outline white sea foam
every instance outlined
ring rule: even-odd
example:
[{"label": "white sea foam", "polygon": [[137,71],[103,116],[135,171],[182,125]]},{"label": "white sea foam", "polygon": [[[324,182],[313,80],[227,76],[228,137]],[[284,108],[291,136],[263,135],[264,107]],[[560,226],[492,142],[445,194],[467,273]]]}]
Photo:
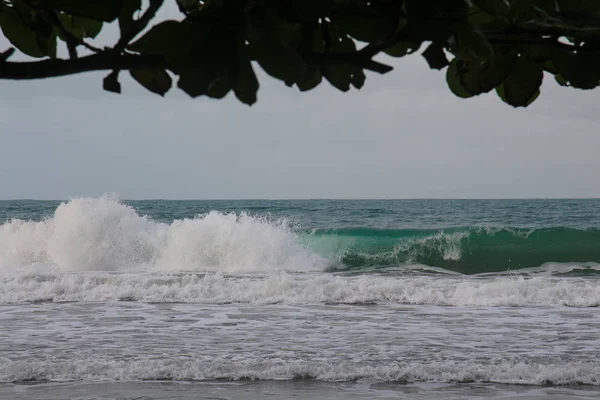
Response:
[{"label": "white sea foam", "polygon": [[457,306],[556,306],[595,307],[600,305],[600,286],[597,280],[572,278],[566,279],[546,277],[504,277],[469,279],[452,278],[380,276],[366,275],[351,277],[326,274],[310,275],[281,273],[262,277],[229,277],[218,274],[133,274],[41,272],[37,270],[4,275],[0,280],[0,303],[51,302],[72,302],[126,300],[161,303],[167,302],[215,304],[232,303],[263,304],[332,304],[385,303]]},{"label": "white sea foam", "polygon": [[16,361],[0,358],[0,382],[47,380],[52,381],[127,381],[160,380],[195,381],[222,379],[232,380],[249,379],[273,380],[310,379],[325,381],[347,381],[361,379],[368,379],[387,382],[488,382],[535,385],[556,384],[579,384],[600,385],[600,363],[570,362],[544,364],[520,360],[490,360],[486,362],[464,361],[394,363],[387,365],[359,365],[352,363],[335,363],[274,360],[255,361],[238,360],[234,362],[226,360],[203,361],[175,359],[164,360],[146,359],[123,361],[90,359],[86,360],[52,361]]},{"label": "white sea foam", "polygon": [[39,263],[55,265],[62,271],[117,271],[136,270],[252,272],[323,270],[326,266],[326,260],[302,246],[286,221],[271,221],[246,214],[224,214],[216,211],[191,219],[177,220],[169,224],[159,223],[138,214],[134,209],[107,196],[98,199],[86,198],[75,199],[60,205],[56,210],[54,216],[41,222],[13,220],[0,226],[0,269],[33,265]]}]

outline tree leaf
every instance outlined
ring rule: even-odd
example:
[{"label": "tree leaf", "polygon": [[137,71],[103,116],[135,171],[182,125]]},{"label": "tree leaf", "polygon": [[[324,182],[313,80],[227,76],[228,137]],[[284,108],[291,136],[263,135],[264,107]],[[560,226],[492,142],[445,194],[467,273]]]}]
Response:
[{"label": "tree leaf", "polygon": [[115,93],[120,94],[121,92],[121,86],[118,80],[118,73],[117,71],[113,71],[103,79],[103,86],[104,90]]},{"label": "tree leaf", "polygon": [[458,42],[460,50],[460,54],[465,57],[483,60],[491,58],[494,54],[494,50],[490,43],[480,30],[476,27],[472,27],[467,24],[459,24],[456,29],[455,36]]},{"label": "tree leaf", "polygon": [[435,69],[440,70],[449,65],[449,62],[443,49],[443,47],[436,43],[431,43],[428,47],[422,54],[428,63],[431,69]]},{"label": "tree leaf", "polygon": [[505,0],[472,0],[473,4],[486,13],[496,17],[505,18],[509,16],[510,12],[510,7],[509,3]]},{"label": "tree leaf", "polygon": [[468,8],[467,2],[463,0],[405,0],[403,3],[406,10],[405,17],[408,21],[407,28],[419,41],[431,41],[441,43],[445,42],[453,33],[454,27],[457,23],[466,21]]},{"label": "tree leaf", "polygon": [[568,80],[563,77],[562,75],[558,74],[556,74],[555,77],[556,82],[561,86],[569,86],[569,84]]},{"label": "tree leaf", "polygon": [[315,67],[309,67],[307,71],[306,77],[301,81],[297,83],[299,90],[303,92],[311,90],[320,84],[322,81],[323,76],[319,69]]},{"label": "tree leaf", "polygon": [[384,39],[392,34],[396,31],[398,23],[398,18],[392,15],[379,17],[369,17],[361,15],[335,15],[332,21],[339,26],[341,30],[345,32],[355,39],[364,42],[371,42]]},{"label": "tree leaf", "polygon": [[215,32],[208,39],[194,43],[189,52],[179,62],[179,66],[178,70],[180,77],[178,83],[178,87],[185,91],[189,96],[194,97],[206,94],[217,80],[228,76],[235,63],[235,44],[232,38],[220,34]]},{"label": "tree leaf", "polygon": [[556,0],[519,0],[514,2],[511,12],[517,22],[525,22],[536,19],[547,20],[549,17],[554,15],[559,10]]},{"label": "tree leaf", "polygon": [[56,35],[52,29],[50,36],[46,37],[34,30],[24,22],[21,16],[14,7],[9,7],[1,3],[0,8],[0,25],[5,37],[16,47],[25,54],[37,58],[48,56],[52,58],[56,56]]},{"label": "tree leaf", "polygon": [[205,94],[205,95],[211,98],[217,99],[221,99],[225,97],[229,92],[232,89],[231,84],[227,77],[220,77],[211,82],[208,89]]},{"label": "tree leaf", "polygon": [[257,92],[259,88],[259,83],[249,59],[245,44],[243,43],[238,43],[237,64],[235,67],[235,78],[233,86],[233,89],[236,96],[240,101],[248,105],[254,104],[257,100]]},{"label": "tree leaf", "polygon": [[509,104],[515,107],[525,107],[533,102],[539,94],[539,89],[543,80],[543,70],[540,64],[524,57],[520,57],[507,77],[503,84],[503,99]]},{"label": "tree leaf", "polygon": [[121,35],[130,31],[133,24],[133,14],[140,9],[142,5],[140,0],[122,0],[122,4],[121,9],[119,16],[119,24]]},{"label": "tree leaf", "polygon": [[306,64],[303,58],[294,50],[283,44],[278,37],[266,37],[259,41],[251,43],[250,50],[252,58],[256,60],[266,73],[274,77],[283,81],[289,85],[301,81],[306,73]]},{"label": "tree leaf", "polygon": [[553,59],[553,63],[560,75],[570,83],[573,87],[586,90],[596,88],[600,83],[600,60],[593,56],[588,54],[584,51],[581,51],[576,54],[565,50],[563,51],[555,51]]},{"label": "tree leaf", "polygon": [[[359,74],[362,73],[362,69],[355,66],[347,65],[331,65],[333,66],[322,67],[321,72],[330,84],[342,91],[349,91],[351,83],[355,87],[359,86],[358,89],[364,82],[364,78]],[[356,51],[356,46],[353,40],[343,34],[341,37],[332,37],[331,51],[342,53],[351,53]]]},{"label": "tree leaf", "polygon": [[[505,87],[504,83],[503,83],[496,88],[496,92],[499,97],[506,103],[510,104],[509,101],[506,97],[505,91]],[[529,100],[523,107],[527,107],[537,99],[541,93],[542,92],[538,89],[532,96]]]},{"label": "tree leaf", "polygon": [[385,49],[384,50],[385,53],[393,57],[402,57],[409,54],[416,52],[420,47],[422,43],[406,42],[398,42],[392,46]]},{"label": "tree leaf", "polygon": [[[95,38],[100,32],[104,22],[92,19],[64,14],[60,14],[59,18],[64,28],[72,35],[79,39],[90,38]],[[62,40],[66,39],[61,35]]]},{"label": "tree leaf", "polygon": [[111,22],[117,18],[121,11],[121,4],[122,0],[42,0],[45,6],[74,15],[107,22]]},{"label": "tree leaf", "polygon": [[195,24],[170,20],[166,20],[154,26],[144,35],[139,39],[128,46],[128,48],[136,52],[154,54],[168,54],[176,51],[174,44],[186,44],[192,37],[196,37],[199,30]]},{"label": "tree leaf", "polygon": [[460,78],[461,85],[466,91],[472,95],[477,95],[491,91],[504,81],[510,68],[506,60],[497,58],[484,62],[479,61],[457,60],[457,67]]},{"label": "tree leaf", "polygon": [[[193,52],[198,52],[198,43],[206,43],[210,35],[210,29],[202,25],[184,21],[180,22],[176,21],[165,21],[153,27],[138,40],[130,45],[128,49],[142,53],[163,55],[168,64],[170,69],[177,73],[185,69],[189,69],[186,63],[195,58],[188,56]],[[202,45],[206,48],[211,47]]]},{"label": "tree leaf", "polygon": [[356,89],[360,89],[363,87],[366,80],[366,76],[363,70],[356,68],[356,70],[352,73],[351,78],[351,83]]},{"label": "tree leaf", "polygon": [[142,69],[135,69],[130,71],[131,76],[141,85],[150,91],[159,95],[163,96],[168,92],[172,85],[172,79],[168,73],[164,69],[150,68],[146,68]]},{"label": "tree leaf", "polygon": [[495,17],[481,10],[475,5],[473,5],[468,15],[468,21],[470,25],[475,26],[479,26],[495,21],[496,19]]},{"label": "tree leaf", "polygon": [[466,90],[462,85],[460,76],[457,64],[461,61],[456,58],[455,57],[450,64],[446,72],[446,78],[448,86],[453,93],[457,96],[461,98],[466,98],[473,97],[473,95],[466,91]]},{"label": "tree leaf", "polygon": [[316,21],[320,18],[328,17],[332,10],[333,6],[333,2],[328,0],[292,0],[292,6],[294,10],[300,19],[300,20],[305,21],[311,22]]}]

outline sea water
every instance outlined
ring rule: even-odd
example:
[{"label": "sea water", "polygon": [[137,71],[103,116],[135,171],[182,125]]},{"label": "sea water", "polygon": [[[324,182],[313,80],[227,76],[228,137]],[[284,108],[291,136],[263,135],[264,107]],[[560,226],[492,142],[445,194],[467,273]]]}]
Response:
[{"label": "sea water", "polygon": [[503,398],[599,398],[600,390],[600,200],[423,200],[349,201],[327,200],[283,201],[123,201],[109,196],[65,201],[0,201],[0,360],[0,399],[96,399],[333,398]]}]

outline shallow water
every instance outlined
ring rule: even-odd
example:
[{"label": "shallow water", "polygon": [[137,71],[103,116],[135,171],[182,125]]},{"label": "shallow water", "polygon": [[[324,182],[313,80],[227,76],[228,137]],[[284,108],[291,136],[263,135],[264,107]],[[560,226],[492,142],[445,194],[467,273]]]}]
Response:
[{"label": "shallow water", "polygon": [[512,385],[476,383],[472,384],[434,383],[404,384],[383,384],[364,382],[337,383],[304,381],[266,381],[214,382],[172,382],[80,383],[51,383],[31,385],[27,384],[0,384],[0,398],[8,398],[18,400],[60,400],[68,398],[82,400],[224,400],[271,399],[322,399],[327,400],[350,399],[399,399],[414,400],[437,399],[460,400],[464,399],[479,400],[489,399],[550,400],[572,399],[579,400],[594,400],[598,398],[598,391],[583,386],[559,387],[535,387]]}]

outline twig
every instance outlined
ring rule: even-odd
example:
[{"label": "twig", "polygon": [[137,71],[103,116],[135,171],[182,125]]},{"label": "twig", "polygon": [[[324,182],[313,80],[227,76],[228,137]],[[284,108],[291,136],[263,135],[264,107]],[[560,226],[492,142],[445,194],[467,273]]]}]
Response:
[{"label": "twig", "polygon": [[60,20],[56,12],[57,11],[49,10],[48,14],[54,25],[57,26],[60,32],[64,38],[67,45],[67,48],[69,53],[69,57],[72,59],[78,58],[77,50],[76,48],[80,41],[80,40],[69,32]]},{"label": "twig", "polygon": [[0,54],[0,62],[4,62],[13,55],[16,49],[13,47],[10,48],[1,53]]},{"label": "twig", "polygon": [[139,33],[145,29],[148,24],[155,16],[157,12],[163,4],[165,0],[150,0],[150,4],[148,8],[139,20],[134,21],[134,24],[128,32],[124,32],[119,40],[112,50],[119,53],[123,52],[128,45],[130,41],[134,39]]}]

